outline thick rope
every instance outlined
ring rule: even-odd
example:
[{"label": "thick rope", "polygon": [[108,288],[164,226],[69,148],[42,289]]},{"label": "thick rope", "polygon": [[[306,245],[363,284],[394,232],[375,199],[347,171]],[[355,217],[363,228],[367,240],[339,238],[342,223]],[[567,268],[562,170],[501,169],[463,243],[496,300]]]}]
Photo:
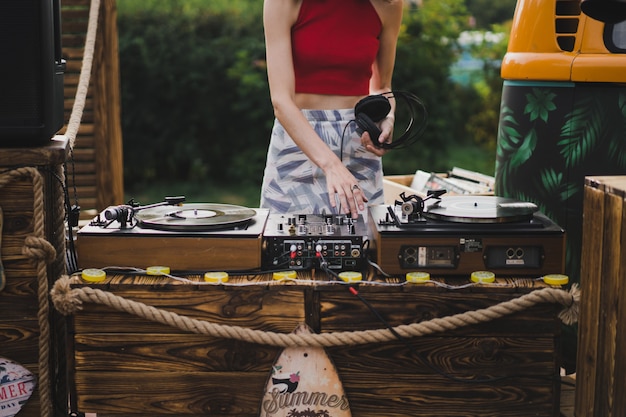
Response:
[{"label": "thick rope", "polygon": [[[218,338],[234,339],[251,343],[282,347],[307,346],[322,347],[379,343],[395,340],[397,336],[389,329],[337,332],[318,334],[288,334],[256,330],[235,326],[217,324],[191,318],[121,297],[109,292],[89,287],[71,288],[71,278],[66,276],[56,282],[51,293],[55,308],[64,315],[70,315],[81,309],[83,302],[106,305],[118,311],[125,312],[152,321],[178,328],[184,331],[212,336]],[[423,322],[393,327],[394,331],[404,338],[411,338],[454,329],[482,322],[486,322],[524,310],[540,303],[558,303],[566,308],[559,316],[563,320],[568,320],[570,325],[576,319],[580,297],[577,286],[573,286],[570,292],[554,288],[544,288],[498,304],[487,308]]]},{"label": "thick rope", "polygon": [[12,181],[23,178],[31,178],[33,185],[33,235],[25,237],[22,254],[33,261],[36,265],[38,285],[38,313],[39,337],[38,341],[39,359],[38,363],[39,371],[39,377],[40,413],[42,417],[52,416],[52,410],[50,378],[50,349],[49,302],[47,264],[56,258],[55,248],[44,238],[45,228],[43,178],[37,169],[32,167],[23,167],[11,171],[0,177],[0,188]]},{"label": "thick rope", "polygon": [[89,87],[92,69],[100,6],[100,0],[91,0],[89,15],[88,25],[79,80],[71,114],[65,134],[69,141],[70,149],[74,149],[75,140],[81,123]]}]

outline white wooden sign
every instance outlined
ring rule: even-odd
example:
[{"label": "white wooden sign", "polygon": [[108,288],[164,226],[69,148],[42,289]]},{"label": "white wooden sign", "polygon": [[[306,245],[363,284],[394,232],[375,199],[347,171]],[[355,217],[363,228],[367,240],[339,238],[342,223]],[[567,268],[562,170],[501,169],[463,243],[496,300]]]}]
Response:
[{"label": "white wooden sign", "polygon": [[35,388],[36,383],[34,375],[25,368],[19,364],[4,358],[0,358],[0,417],[13,417],[19,412],[29,399]]},{"label": "white wooden sign", "polygon": [[[352,417],[348,401],[336,369],[323,348],[309,347],[284,348],[275,362],[267,382],[262,400],[260,417]],[[294,332],[310,332],[307,326],[300,326]]]}]

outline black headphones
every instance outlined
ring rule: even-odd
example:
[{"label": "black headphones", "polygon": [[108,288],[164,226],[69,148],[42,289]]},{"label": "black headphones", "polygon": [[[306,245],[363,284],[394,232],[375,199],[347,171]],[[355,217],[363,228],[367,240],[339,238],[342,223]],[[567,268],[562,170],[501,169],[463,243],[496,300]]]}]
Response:
[{"label": "black headphones", "polygon": [[[367,130],[374,145],[386,149],[391,149],[405,147],[411,144],[421,136],[425,130],[427,121],[427,112],[424,104],[417,96],[411,93],[402,91],[392,91],[384,93],[365,97],[358,102],[355,106],[355,122],[358,126],[357,131],[361,134]],[[388,97],[399,98],[408,105],[410,113],[410,121],[405,131],[401,136],[390,143],[381,143],[377,140],[382,132],[376,124],[385,118],[391,110],[391,105]],[[422,120],[419,125],[415,125],[414,121],[418,111],[417,106],[422,114]]]}]

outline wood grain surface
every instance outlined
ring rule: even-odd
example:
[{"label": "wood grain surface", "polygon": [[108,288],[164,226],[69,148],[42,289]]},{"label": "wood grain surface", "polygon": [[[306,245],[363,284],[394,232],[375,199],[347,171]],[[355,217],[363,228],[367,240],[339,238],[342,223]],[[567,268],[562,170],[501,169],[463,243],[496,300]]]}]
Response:
[{"label": "wood grain surface", "polygon": [[[560,325],[556,315],[558,308],[550,304],[540,304],[527,310],[491,322],[406,340],[327,348],[328,355],[336,366],[354,416],[400,416],[413,415],[436,416],[558,416],[560,404],[559,354]],[[75,393],[79,410],[104,416],[127,415],[227,415],[248,416],[259,415],[263,388],[280,348],[189,333],[112,310],[108,307],[86,304],[74,318]],[[210,322],[289,333],[301,322],[321,333],[385,328],[385,324],[371,312],[373,308],[390,326],[413,323],[487,307],[546,286],[535,280],[500,279],[497,285],[478,285],[464,289],[450,290],[434,285],[399,285],[397,278],[390,278],[387,286],[364,282],[358,285],[359,293],[371,307],[353,296],[346,286],[322,280],[279,284],[263,276],[232,278],[229,282],[238,286],[203,286],[171,281],[164,277],[113,275],[101,284],[79,284],[110,291],[123,297]],[[453,286],[464,280],[450,280]]]}]

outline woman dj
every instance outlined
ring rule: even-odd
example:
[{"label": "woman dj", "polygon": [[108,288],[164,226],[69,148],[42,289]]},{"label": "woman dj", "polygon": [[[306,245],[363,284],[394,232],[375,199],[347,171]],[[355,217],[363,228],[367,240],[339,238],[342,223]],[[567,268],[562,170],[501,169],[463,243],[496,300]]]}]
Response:
[{"label": "woman dj", "polygon": [[[354,122],[354,105],[365,96],[390,92],[403,6],[402,0],[264,0],[264,21],[268,78],[275,119],[268,152],[261,196],[261,207],[279,213],[349,213],[356,218],[366,203],[379,204],[383,202],[383,187],[382,156],[385,150],[373,144],[367,132],[359,135]],[[391,98],[391,111],[380,123],[380,143],[392,141],[395,105]]]}]

